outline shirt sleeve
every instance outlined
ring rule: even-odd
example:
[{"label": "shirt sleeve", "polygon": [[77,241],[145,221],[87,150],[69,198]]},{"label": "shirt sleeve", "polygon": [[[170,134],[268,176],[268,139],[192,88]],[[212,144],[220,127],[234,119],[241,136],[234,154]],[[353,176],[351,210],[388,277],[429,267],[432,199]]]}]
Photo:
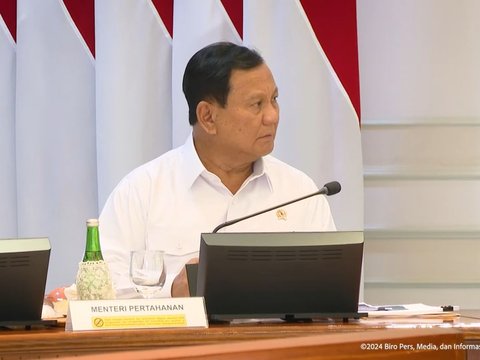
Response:
[{"label": "shirt sleeve", "polygon": [[321,196],[317,196],[315,207],[313,214],[313,218],[312,222],[318,225],[321,231],[337,231],[336,227],[331,211],[328,201],[324,195],[319,195]]},{"label": "shirt sleeve", "polygon": [[[129,277],[130,256],[131,250],[142,250],[148,247],[147,241],[152,182],[148,175],[142,177],[138,176],[133,179],[125,178],[113,191],[106,202],[99,219],[101,244],[103,256],[109,267],[118,297],[131,297],[135,295],[134,286]],[[166,254],[165,261],[167,265],[167,275],[165,284],[159,293],[159,297],[171,297],[171,288],[173,281],[185,262],[192,257],[170,256]]]},{"label": "shirt sleeve", "polygon": [[117,290],[129,288],[134,288],[129,278],[130,251],[144,249],[145,245],[144,236],[145,238],[146,204],[141,193],[134,188],[128,180],[123,180],[114,190],[109,197],[101,213],[99,221],[100,225],[100,239],[104,260],[108,263],[115,286]]},{"label": "shirt sleeve", "polygon": [[[310,220],[307,226],[313,231],[337,231],[336,227],[327,197],[324,195],[318,195],[311,198],[307,207],[307,211],[310,216]],[[314,192],[319,190],[312,179],[308,178],[308,180],[305,186],[305,192]]]}]

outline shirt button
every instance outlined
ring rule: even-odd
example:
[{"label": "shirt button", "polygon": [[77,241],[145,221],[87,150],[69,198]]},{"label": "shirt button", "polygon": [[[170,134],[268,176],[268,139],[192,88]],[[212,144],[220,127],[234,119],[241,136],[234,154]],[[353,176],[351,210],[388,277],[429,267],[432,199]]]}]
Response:
[{"label": "shirt button", "polygon": [[181,250],[183,247],[181,243],[177,243],[176,248],[179,250]]}]

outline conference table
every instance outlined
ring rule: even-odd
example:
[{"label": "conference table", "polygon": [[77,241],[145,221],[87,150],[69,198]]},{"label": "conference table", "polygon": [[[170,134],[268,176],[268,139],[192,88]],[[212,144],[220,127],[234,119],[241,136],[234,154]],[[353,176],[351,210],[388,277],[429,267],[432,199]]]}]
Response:
[{"label": "conference table", "polygon": [[65,331],[62,321],[53,327],[13,328],[0,329],[0,359],[45,359],[52,358],[99,359],[274,359],[341,359],[345,358],[364,359],[480,359],[480,310],[463,310],[458,316],[402,317],[369,318],[345,321],[333,319],[325,319],[301,323],[291,323],[276,321],[247,321],[218,324],[210,324],[208,328],[178,328],[88,331],[75,332]]}]

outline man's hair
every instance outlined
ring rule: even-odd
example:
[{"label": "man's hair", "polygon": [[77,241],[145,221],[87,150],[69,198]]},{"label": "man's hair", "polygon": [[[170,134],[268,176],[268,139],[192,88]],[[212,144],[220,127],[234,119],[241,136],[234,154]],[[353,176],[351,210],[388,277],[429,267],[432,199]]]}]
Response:
[{"label": "man's hair", "polygon": [[206,46],[193,55],[186,67],[183,78],[183,89],[189,108],[189,121],[190,125],[194,125],[197,121],[196,110],[198,103],[203,100],[215,100],[221,107],[225,107],[230,89],[230,78],[232,70],[238,69],[245,70],[254,68],[264,63],[263,58],[254,50],[228,42],[219,42]]}]

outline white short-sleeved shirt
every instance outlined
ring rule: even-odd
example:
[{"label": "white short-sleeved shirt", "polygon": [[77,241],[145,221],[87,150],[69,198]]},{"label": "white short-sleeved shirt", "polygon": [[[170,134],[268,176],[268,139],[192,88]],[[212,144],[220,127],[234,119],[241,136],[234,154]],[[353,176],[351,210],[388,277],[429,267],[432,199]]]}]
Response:
[{"label": "white short-sleeved shirt", "polygon": [[[102,252],[110,267],[117,290],[132,287],[128,274],[130,251],[142,249],[156,249],[166,251],[167,280],[162,292],[164,296],[169,296],[172,282],[187,261],[198,256],[201,232],[210,232],[221,223],[253,213],[317,191],[317,187],[307,175],[271,156],[266,156],[256,161],[252,175],[246,180],[236,194],[232,194],[214,174],[206,170],[195,151],[193,140],[191,135],[184,145],[172,150],[134,170],[121,181],[109,197],[100,216],[100,231]],[[277,232],[300,231],[334,231],[335,227],[327,200],[324,196],[320,195],[283,207],[280,212],[274,210],[222,229],[219,232],[255,232],[272,231]]]}]

